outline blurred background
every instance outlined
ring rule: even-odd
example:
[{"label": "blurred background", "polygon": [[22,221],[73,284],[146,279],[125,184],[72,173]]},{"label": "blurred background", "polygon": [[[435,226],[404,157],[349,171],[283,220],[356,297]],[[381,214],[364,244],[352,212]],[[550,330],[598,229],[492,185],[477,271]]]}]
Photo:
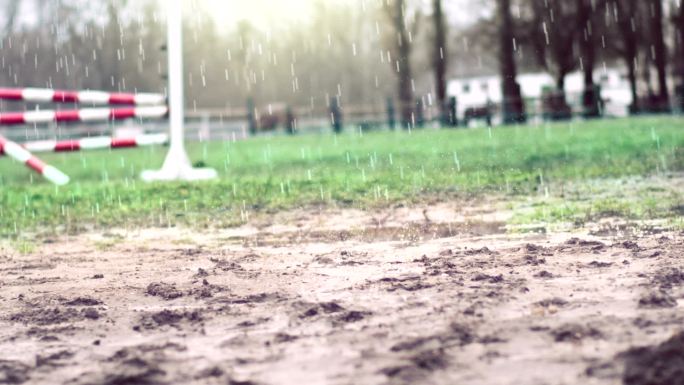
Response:
[{"label": "blurred background", "polygon": [[[237,138],[268,132],[287,133],[398,128],[411,129],[427,126],[460,127],[547,120],[583,119],[644,114],[679,113],[684,102],[684,6],[677,0],[194,0],[185,3],[185,71],[188,137],[201,140]],[[0,84],[4,87],[42,87],[62,89],[86,89],[128,92],[166,92],[165,2],[150,0],[0,0]],[[0,129],[0,134],[22,141],[58,137],[76,137],[114,132],[165,131],[166,123],[135,121],[122,124],[50,125]],[[32,110],[42,106],[0,100],[0,111]]]}]

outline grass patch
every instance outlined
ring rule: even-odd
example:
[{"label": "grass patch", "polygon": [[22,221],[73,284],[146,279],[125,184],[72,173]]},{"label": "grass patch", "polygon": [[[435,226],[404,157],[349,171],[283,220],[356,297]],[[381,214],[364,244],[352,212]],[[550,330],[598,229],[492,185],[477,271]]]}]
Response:
[{"label": "grass patch", "polygon": [[[235,225],[245,221],[253,211],[265,212],[313,204],[365,207],[401,201],[418,201],[439,196],[445,199],[456,195],[501,192],[513,195],[535,193],[559,182],[614,178],[684,170],[684,119],[675,117],[645,118],[477,129],[431,130],[360,133],[290,137],[274,136],[239,142],[190,143],[191,159],[217,169],[221,175],[220,180],[204,183],[145,184],[137,178],[142,170],[159,168],[167,149],[158,148],[45,155],[45,160],[72,176],[72,184],[59,188],[49,185],[10,159],[0,159],[0,237],[15,237],[27,231],[76,232],[95,227],[130,226],[166,226],[184,224],[200,227]],[[575,216],[579,210],[575,205],[557,206],[545,208],[545,217],[563,219]],[[591,212],[602,213],[634,211],[619,202],[597,201]]]}]

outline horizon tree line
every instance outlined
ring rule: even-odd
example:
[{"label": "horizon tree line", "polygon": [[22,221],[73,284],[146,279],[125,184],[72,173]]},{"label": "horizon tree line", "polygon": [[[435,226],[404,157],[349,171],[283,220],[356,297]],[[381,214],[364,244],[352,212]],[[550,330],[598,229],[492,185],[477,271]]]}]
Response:
[{"label": "horizon tree line", "polygon": [[[344,110],[363,105],[380,105],[379,101],[396,96],[402,128],[415,125],[426,105],[437,111],[434,117],[444,124],[451,122],[447,86],[448,79],[474,71],[481,73],[496,71],[501,76],[503,121],[510,123],[525,121],[525,102],[517,80],[518,71],[545,70],[555,79],[555,91],[564,100],[566,75],[579,69],[584,77],[583,114],[587,117],[597,117],[600,111],[599,90],[594,76],[597,68],[623,64],[634,102],[631,111],[667,111],[672,101],[668,79],[680,78],[675,94],[684,93],[684,6],[672,0],[477,0],[490,12],[469,27],[457,29],[450,23],[444,0],[431,0],[428,4],[413,0],[365,0],[365,10],[355,3],[337,4],[316,1],[310,23],[267,32],[244,20],[227,33],[219,31],[206,10],[193,10],[193,17],[186,19],[186,74],[188,108],[244,108],[247,98],[269,109],[278,102],[320,110],[328,108],[333,97]],[[2,21],[0,80],[3,84],[97,89],[163,91],[165,84],[164,19],[155,2],[143,1],[137,13],[130,14],[126,0],[102,0],[99,10],[86,15],[76,0],[0,0],[5,17]],[[21,2],[34,2],[40,11],[38,24],[20,27],[17,17]]]}]

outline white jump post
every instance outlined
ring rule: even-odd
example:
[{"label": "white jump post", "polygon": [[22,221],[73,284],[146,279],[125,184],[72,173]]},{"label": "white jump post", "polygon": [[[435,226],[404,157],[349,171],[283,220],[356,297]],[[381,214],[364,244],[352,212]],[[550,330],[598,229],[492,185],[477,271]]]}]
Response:
[{"label": "white jump post", "polygon": [[166,1],[168,32],[167,40],[168,56],[168,76],[169,82],[168,86],[170,115],[170,148],[161,170],[155,171],[145,171],[140,175],[144,181],[192,181],[213,179],[217,177],[217,172],[213,169],[193,169],[184,146],[184,105],[183,74],[182,9],[183,0]]}]

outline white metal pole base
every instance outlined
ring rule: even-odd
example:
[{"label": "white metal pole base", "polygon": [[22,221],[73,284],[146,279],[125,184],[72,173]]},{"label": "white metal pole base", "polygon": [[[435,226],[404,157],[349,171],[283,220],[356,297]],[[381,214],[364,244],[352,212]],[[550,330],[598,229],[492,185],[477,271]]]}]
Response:
[{"label": "white metal pole base", "polygon": [[197,181],[217,178],[217,172],[212,169],[193,169],[185,150],[184,141],[184,120],[183,59],[182,36],[182,8],[183,0],[167,2],[168,22],[168,35],[167,39],[168,53],[169,83],[169,102],[170,148],[161,170],[155,171],[144,171],[141,175],[142,180],[150,182],[157,181]]},{"label": "white metal pole base", "polygon": [[143,171],[141,177],[145,182],[166,181],[198,181],[215,179],[218,175],[216,170],[209,168],[193,168],[186,153],[183,148],[171,148],[161,169],[156,171],[152,170]]}]

